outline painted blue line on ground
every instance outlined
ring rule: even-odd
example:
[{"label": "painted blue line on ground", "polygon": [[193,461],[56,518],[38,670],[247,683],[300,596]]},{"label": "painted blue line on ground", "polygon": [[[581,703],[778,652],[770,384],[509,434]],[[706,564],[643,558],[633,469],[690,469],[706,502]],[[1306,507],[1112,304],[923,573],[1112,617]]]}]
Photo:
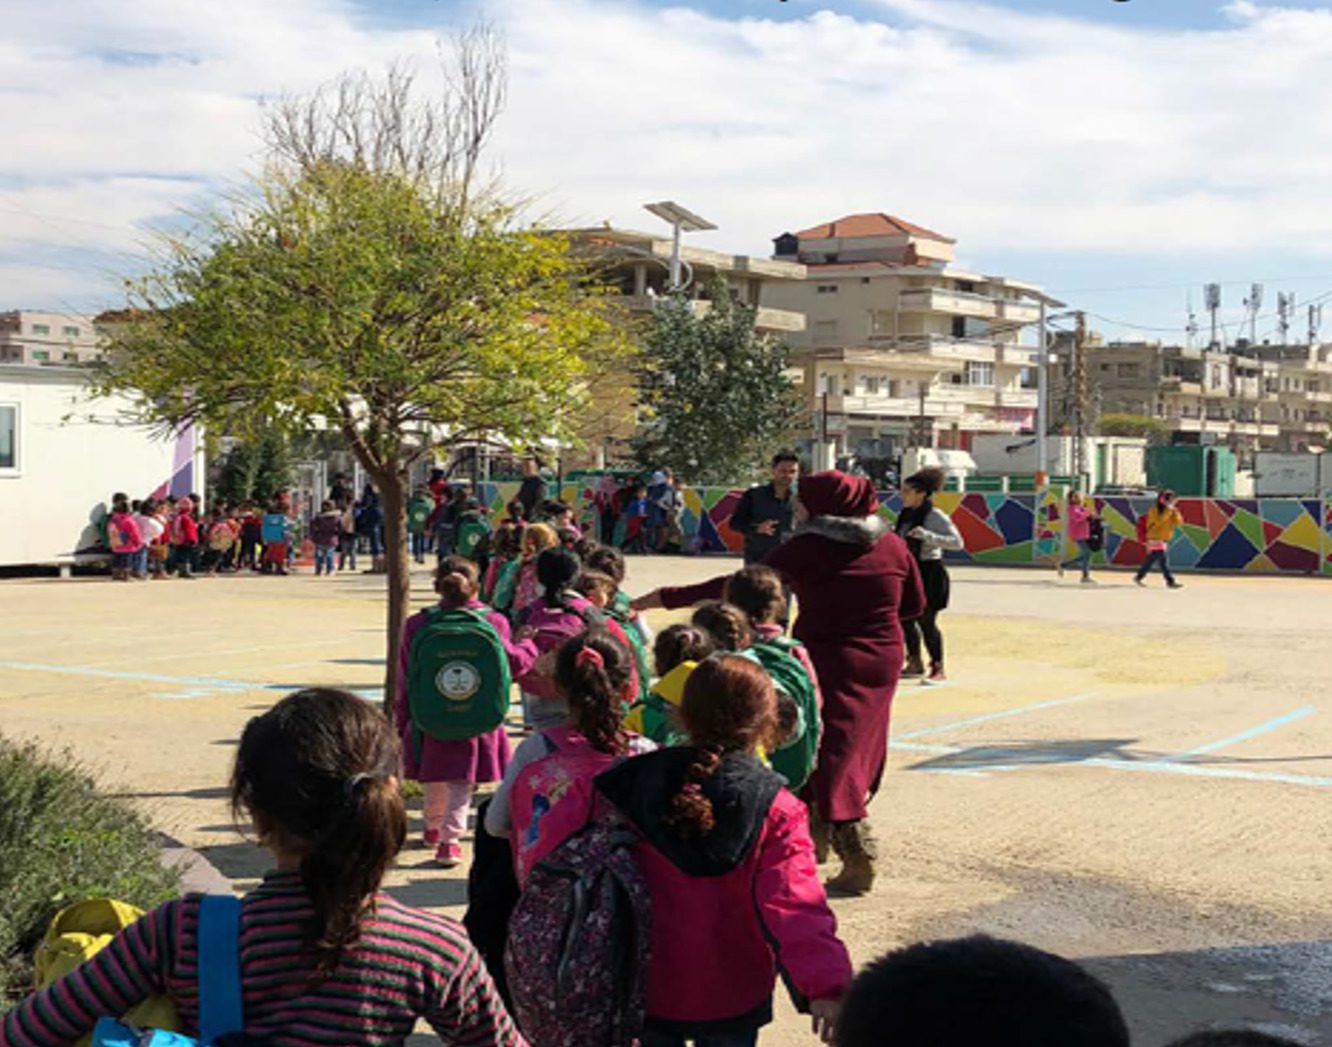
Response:
[{"label": "painted blue line on ground", "polygon": [[[238,693],[257,690],[287,692],[295,689],[291,685],[227,679],[203,676],[175,676],[126,670],[113,670],[84,666],[65,666],[0,660],[0,670],[30,671],[147,683],[160,683],[183,688],[154,696],[163,700],[188,700],[220,693]],[[383,692],[382,688],[357,688],[351,692],[367,700],[381,700]]]},{"label": "painted blue line on ground", "polygon": [[1171,761],[1184,760],[1209,753],[1248,741],[1276,730],[1283,726],[1311,715],[1317,710],[1314,706],[1308,705],[1223,739],[1187,750],[1168,757]]},{"label": "painted blue line on ground", "polygon": [[1046,709],[1083,701],[1098,696],[1096,691],[1083,694],[1075,695],[977,716],[896,736],[895,741],[904,741],[948,732],[953,730]]}]

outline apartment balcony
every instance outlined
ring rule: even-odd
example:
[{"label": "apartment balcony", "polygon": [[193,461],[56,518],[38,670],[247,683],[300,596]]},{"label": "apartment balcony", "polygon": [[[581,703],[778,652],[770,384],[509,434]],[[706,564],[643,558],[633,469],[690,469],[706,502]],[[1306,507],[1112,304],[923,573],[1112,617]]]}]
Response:
[{"label": "apartment balcony", "polygon": [[999,310],[997,301],[984,295],[938,288],[918,288],[902,291],[898,297],[898,311],[904,313],[935,313],[991,319],[997,317]]},{"label": "apartment balcony", "polygon": [[1038,305],[1025,301],[1002,299],[998,301],[999,310],[998,314],[999,318],[1008,321],[1026,324],[1038,322],[1040,317],[1040,309]]},{"label": "apartment balcony", "polygon": [[1163,376],[1160,381],[1160,387],[1162,391],[1198,396],[1202,396],[1202,386],[1200,382],[1190,380],[1177,376]]},{"label": "apartment balcony", "polygon": [[870,346],[892,349],[902,352],[926,354],[948,362],[968,361],[983,362],[996,362],[997,344],[988,340],[955,338],[944,335],[908,335],[872,334],[868,339]]},{"label": "apartment balcony", "polygon": [[[801,312],[758,306],[755,318],[755,330],[789,333],[798,333],[806,330],[806,315]],[[630,311],[636,313],[650,313],[663,298],[650,295],[631,295],[621,295],[618,300]],[[711,310],[712,302],[701,299],[691,301],[694,314],[701,318]]]},{"label": "apartment balcony", "polygon": [[1021,367],[1039,367],[1039,348],[1032,346],[1028,346],[1015,343],[1003,343],[998,346],[999,354],[999,362],[1006,365]]}]

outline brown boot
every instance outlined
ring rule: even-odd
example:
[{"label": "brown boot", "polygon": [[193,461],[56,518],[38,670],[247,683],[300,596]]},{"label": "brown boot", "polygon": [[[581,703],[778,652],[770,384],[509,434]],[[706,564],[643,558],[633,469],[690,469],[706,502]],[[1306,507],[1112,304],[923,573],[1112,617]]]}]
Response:
[{"label": "brown boot", "polygon": [[831,828],[831,843],[843,863],[842,870],[825,884],[829,893],[853,896],[863,896],[870,892],[875,876],[874,862],[877,855],[876,845],[866,821],[835,823]]},{"label": "brown boot", "polygon": [[908,660],[901,673],[902,678],[916,678],[925,676],[925,668],[922,660],[918,658]]},{"label": "brown boot", "polygon": [[809,826],[811,836],[814,846],[817,864],[822,865],[827,863],[830,857],[831,827],[819,817],[816,807],[811,803],[808,807]]}]

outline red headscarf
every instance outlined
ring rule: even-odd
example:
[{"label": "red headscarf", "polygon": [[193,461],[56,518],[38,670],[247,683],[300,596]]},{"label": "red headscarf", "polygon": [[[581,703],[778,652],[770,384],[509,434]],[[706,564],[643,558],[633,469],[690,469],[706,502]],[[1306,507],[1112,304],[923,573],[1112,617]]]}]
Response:
[{"label": "red headscarf", "polygon": [[867,517],[877,512],[878,504],[873,483],[868,478],[852,476],[833,469],[801,478],[798,485],[798,497],[812,517],[826,516],[845,517]]}]

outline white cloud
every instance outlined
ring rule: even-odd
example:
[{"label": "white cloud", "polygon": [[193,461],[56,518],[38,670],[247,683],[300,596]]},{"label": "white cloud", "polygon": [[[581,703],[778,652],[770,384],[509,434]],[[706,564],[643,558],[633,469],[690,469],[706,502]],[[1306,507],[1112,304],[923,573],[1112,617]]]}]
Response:
[{"label": "white cloud", "polygon": [[[876,20],[822,11],[800,20],[726,19],[642,0],[497,0],[491,11],[510,36],[511,93],[497,153],[510,180],[565,220],[652,226],[638,206],[649,198],[676,197],[724,227],[700,242],[763,254],[779,232],[858,210],[888,210],[958,237],[963,257],[980,265],[999,251],[1111,251],[1134,255],[1236,252],[1263,258],[1293,243],[1306,253],[1332,253],[1332,129],[1320,116],[1332,108],[1332,10],[1281,9],[1246,0],[1229,3],[1224,28],[1206,31],[1136,30],[955,0],[881,0]],[[439,27],[376,28],[338,0],[233,0],[225,9],[162,0],[70,0],[11,12],[0,48],[0,96],[8,143],[0,192],[0,247],[76,245],[111,251],[135,251],[144,224],[256,165],[259,98],[286,90],[305,90],[352,66],[375,67],[403,54],[433,64]],[[38,269],[19,281],[5,271],[0,305],[38,304],[45,278]],[[69,275],[47,270],[51,295],[69,292]],[[105,287],[101,273],[91,273],[88,287]]]}]

